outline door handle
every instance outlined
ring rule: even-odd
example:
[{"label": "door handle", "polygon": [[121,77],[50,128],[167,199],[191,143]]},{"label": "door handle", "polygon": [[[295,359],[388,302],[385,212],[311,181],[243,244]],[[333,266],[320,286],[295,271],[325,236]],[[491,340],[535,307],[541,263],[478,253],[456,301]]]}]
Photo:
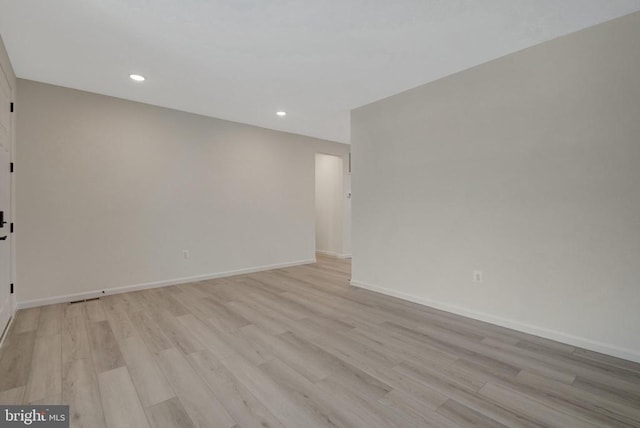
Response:
[{"label": "door handle", "polygon": [[1,228],[8,222],[4,221],[4,211],[0,211],[0,228]]},{"label": "door handle", "polygon": [[7,238],[7,236],[2,236],[4,237],[0,237],[0,240],[6,240]]}]

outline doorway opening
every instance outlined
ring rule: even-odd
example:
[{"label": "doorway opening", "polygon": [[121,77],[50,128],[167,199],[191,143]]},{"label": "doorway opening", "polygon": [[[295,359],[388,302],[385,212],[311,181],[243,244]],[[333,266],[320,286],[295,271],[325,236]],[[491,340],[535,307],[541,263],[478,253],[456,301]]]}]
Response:
[{"label": "doorway opening", "polygon": [[350,249],[350,180],[344,159],[339,156],[317,153],[315,157],[315,191],[316,235],[316,253],[320,255],[342,258],[347,258],[351,256]]}]

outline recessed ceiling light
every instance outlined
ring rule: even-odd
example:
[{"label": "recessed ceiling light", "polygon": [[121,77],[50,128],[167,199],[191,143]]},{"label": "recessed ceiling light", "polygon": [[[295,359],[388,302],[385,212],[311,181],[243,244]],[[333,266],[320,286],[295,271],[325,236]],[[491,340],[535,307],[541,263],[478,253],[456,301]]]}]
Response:
[{"label": "recessed ceiling light", "polygon": [[286,116],[288,114],[284,111],[278,111],[277,113],[276,111],[276,115],[282,117]]},{"label": "recessed ceiling light", "polygon": [[139,82],[145,81],[146,80],[144,76],[136,74],[131,74],[129,77],[133,80]]}]

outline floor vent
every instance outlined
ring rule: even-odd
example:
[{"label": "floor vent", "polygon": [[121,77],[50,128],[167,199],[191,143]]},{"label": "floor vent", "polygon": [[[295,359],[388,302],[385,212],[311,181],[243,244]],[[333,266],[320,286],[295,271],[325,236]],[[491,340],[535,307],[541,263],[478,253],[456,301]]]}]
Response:
[{"label": "floor vent", "polygon": [[96,300],[97,300],[101,299],[98,297],[94,297],[96,298],[92,298],[79,300],[69,302],[69,304],[74,304],[84,302]]}]

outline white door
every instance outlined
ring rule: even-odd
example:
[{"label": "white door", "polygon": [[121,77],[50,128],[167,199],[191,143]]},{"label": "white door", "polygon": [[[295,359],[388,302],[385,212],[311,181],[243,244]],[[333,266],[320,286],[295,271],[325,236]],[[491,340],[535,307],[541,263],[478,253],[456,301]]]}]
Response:
[{"label": "white door", "polygon": [[11,201],[10,160],[11,125],[10,100],[11,95],[9,83],[0,67],[0,333],[1,335],[12,315],[10,292],[11,270],[11,246],[10,223],[11,212],[10,205]]}]

